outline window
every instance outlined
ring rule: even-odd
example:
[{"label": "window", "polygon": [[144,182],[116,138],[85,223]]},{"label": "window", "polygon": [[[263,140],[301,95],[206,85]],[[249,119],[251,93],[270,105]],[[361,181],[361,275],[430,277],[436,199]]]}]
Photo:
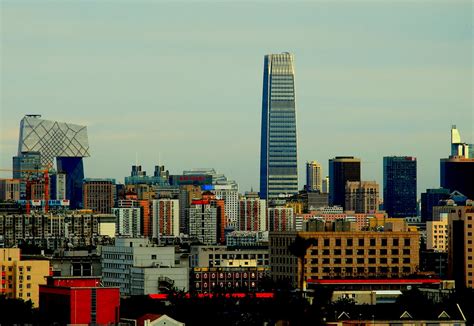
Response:
[{"label": "window", "polygon": [[374,249],[369,249],[369,255],[376,255],[376,250]]},{"label": "window", "polygon": [[398,255],[399,253],[398,249],[392,249],[391,251],[392,255]]},{"label": "window", "polygon": [[353,239],[352,238],[348,238],[346,241],[346,245],[349,246],[353,246]]},{"label": "window", "polygon": [[405,238],[404,241],[404,246],[410,246],[410,239],[409,238]]},{"label": "window", "polygon": [[339,238],[335,239],[335,246],[341,246],[341,240],[342,239]]},{"label": "window", "polygon": [[383,238],[385,239],[381,239],[381,245],[383,246],[387,246],[387,239]]},{"label": "window", "polygon": [[364,246],[364,239],[362,238],[360,239],[358,239],[358,245],[360,246]]},{"label": "window", "polygon": [[346,255],[352,255],[353,254],[353,250],[351,249],[346,249],[345,252]]},{"label": "window", "polygon": [[330,239],[324,239],[324,246],[329,246],[330,244]]},{"label": "window", "polygon": [[409,255],[410,253],[410,249],[403,249],[403,255]]},{"label": "window", "polygon": [[154,260],[158,259],[157,258],[157,255],[151,255],[151,259]]},{"label": "window", "polygon": [[392,240],[393,246],[399,246],[399,239],[396,238]]},{"label": "window", "polygon": [[371,238],[370,241],[370,246],[375,246],[376,244],[376,239],[375,238]]}]

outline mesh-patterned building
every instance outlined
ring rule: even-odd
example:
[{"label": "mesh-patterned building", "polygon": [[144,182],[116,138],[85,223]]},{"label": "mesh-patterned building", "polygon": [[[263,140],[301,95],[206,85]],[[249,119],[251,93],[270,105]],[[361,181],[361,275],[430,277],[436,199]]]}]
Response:
[{"label": "mesh-patterned building", "polygon": [[89,151],[89,146],[86,126],[41,119],[39,115],[27,115],[20,121],[20,127],[18,151],[17,159],[29,154],[30,153],[40,153],[41,168],[52,167],[55,159],[58,172],[66,174],[66,198],[70,200],[71,208],[79,208],[82,202],[82,182],[84,178],[84,172],[82,158],[90,156]]}]

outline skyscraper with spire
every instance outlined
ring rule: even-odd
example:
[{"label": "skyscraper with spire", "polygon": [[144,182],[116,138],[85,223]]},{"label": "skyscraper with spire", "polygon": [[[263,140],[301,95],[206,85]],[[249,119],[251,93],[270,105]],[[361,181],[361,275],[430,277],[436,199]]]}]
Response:
[{"label": "skyscraper with spire", "polygon": [[294,58],[292,54],[285,52],[280,54],[269,54],[264,57],[263,91],[262,106],[261,135],[260,182],[260,198],[265,199],[273,199],[282,194],[286,195],[298,193],[297,152],[297,143],[294,68]]}]

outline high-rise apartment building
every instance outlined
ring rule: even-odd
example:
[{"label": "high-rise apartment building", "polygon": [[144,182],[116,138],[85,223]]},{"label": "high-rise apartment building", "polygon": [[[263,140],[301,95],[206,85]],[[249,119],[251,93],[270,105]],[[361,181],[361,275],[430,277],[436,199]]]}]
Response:
[{"label": "high-rise apartment building", "polygon": [[141,209],[136,207],[131,207],[127,208],[121,207],[123,208],[112,208],[112,214],[116,215],[117,218],[116,223],[116,234],[124,236],[137,237],[142,235],[141,230],[142,230],[141,221]]},{"label": "high-rise apartment building", "polygon": [[152,212],[153,216],[152,223],[152,232],[153,238],[159,238],[159,236],[173,236],[177,237],[180,233],[179,216],[180,208],[178,199],[160,199],[152,201]]},{"label": "high-rise apartment building", "polygon": [[309,191],[317,191],[322,192],[322,168],[320,164],[316,161],[306,162],[306,190]]},{"label": "high-rise apartment building", "polygon": [[114,201],[115,181],[114,179],[89,178],[84,180],[83,188],[84,208],[89,209],[95,213],[110,214],[114,205]]},{"label": "high-rise apartment building", "polygon": [[339,156],[329,160],[329,179],[330,183],[329,190],[329,205],[345,207],[345,189],[347,181],[361,181],[361,163],[360,159],[349,156]]},{"label": "high-rise apartment building", "polygon": [[246,198],[239,201],[239,230],[244,231],[267,231],[266,216],[266,201],[262,199],[256,198]]},{"label": "high-rise apartment building", "polygon": [[27,200],[27,185],[26,180],[37,180],[42,177],[41,166],[41,154],[38,152],[26,152],[24,153],[20,153],[16,156],[13,157],[13,178],[21,180],[20,183],[20,200]]},{"label": "high-rise apartment building", "polygon": [[455,280],[457,289],[466,288],[474,288],[474,206],[459,206],[457,207],[453,207],[452,212],[448,216],[448,277]]},{"label": "high-rise apartment building", "polygon": [[180,190],[178,200],[179,198],[179,203],[180,233],[189,234],[189,209],[193,200],[197,200],[202,198],[202,194],[201,187],[196,185],[180,185]]},{"label": "high-rise apartment building", "polygon": [[374,213],[378,211],[379,199],[379,185],[374,181],[357,181],[353,182],[349,180],[346,184],[345,205],[345,209],[348,211],[353,211],[356,213],[368,214],[369,213]]},{"label": "high-rise apartment building", "polygon": [[218,241],[220,233],[220,228],[218,214],[218,208],[208,200],[194,200],[189,209],[189,235],[192,237],[196,237],[201,243],[211,245],[216,244]]},{"label": "high-rise apartment building", "polygon": [[292,231],[296,230],[295,215],[292,207],[273,207],[267,209],[268,223],[267,221],[268,227],[268,231]]},{"label": "high-rise apartment building", "polygon": [[448,216],[446,212],[440,216],[439,220],[430,220],[426,221],[426,250],[432,250],[436,252],[447,252],[448,246]]},{"label": "high-rise apartment building", "polygon": [[227,225],[232,226],[236,228],[238,227],[239,207],[239,200],[238,187],[230,184],[226,184],[222,185],[217,184],[212,186],[212,192],[217,196],[215,197],[224,200],[225,213],[227,218]]},{"label": "high-rise apartment building", "polygon": [[389,217],[410,217],[417,216],[417,165],[415,157],[403,156],[391,156],[383,158],[383,182],[384,204],[384,209],[387,213]]},{"label": "high-rise apartment building", "polygon": [[266,55],[264,59],[263,89],[262,106],[261,135],[260,178],[260,196],[263,200],[276,198],[281,194],[296,194],[298,190],[297,151],[296,113],[295,96],[295,87],[294,58],[290,53]]},{"label": "high-rise apartment building", "polygon": [[71,208],[77,208],[81,206],[82,200],[82,184],[84,177],[84,172],[82,158],[90,156],[87,132],[87,127],[73,124],[48,120],[40,119],[41,115],[27,115],[20,121],[20,133],[18,151],[18,158],[28,153],[40,153],[40,169],[49,168],[53,166],[54,159],[56,159],[57,171],[66,174],[66,196],[70,201]]}]

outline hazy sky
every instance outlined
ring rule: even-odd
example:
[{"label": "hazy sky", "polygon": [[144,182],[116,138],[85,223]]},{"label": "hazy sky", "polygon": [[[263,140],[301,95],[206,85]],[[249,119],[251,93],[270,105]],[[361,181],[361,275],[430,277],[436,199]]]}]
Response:
[{"label": "hazy sky", "polygon": [[123,181],[136,159],[150,175],[159,158],[174,175],[193,167],[212,167],[239,182],[241,190],[258,189],[263,56],[268,53],[293,52],[295,57],[300,186],[304,184],[304,162],[318,159],[327,175],[328,159],[337,155],[352,155],[362,158],[362,179],[382,181],[382,157],[388,155],[410,155],[418,158],[418,191],[439,186],[439,158],[448,156],[451,124],[457,125],[465,142],[474,142],[473,98],[472,1],[389,1],[239,2],[78,1],[1,1],[0,168],[9,168],[17,149],[19,121],[27,113],[41,113],[43,118],[85,124],[88,128],[91,157],[84,160],[86,177],[113,177]]}]

